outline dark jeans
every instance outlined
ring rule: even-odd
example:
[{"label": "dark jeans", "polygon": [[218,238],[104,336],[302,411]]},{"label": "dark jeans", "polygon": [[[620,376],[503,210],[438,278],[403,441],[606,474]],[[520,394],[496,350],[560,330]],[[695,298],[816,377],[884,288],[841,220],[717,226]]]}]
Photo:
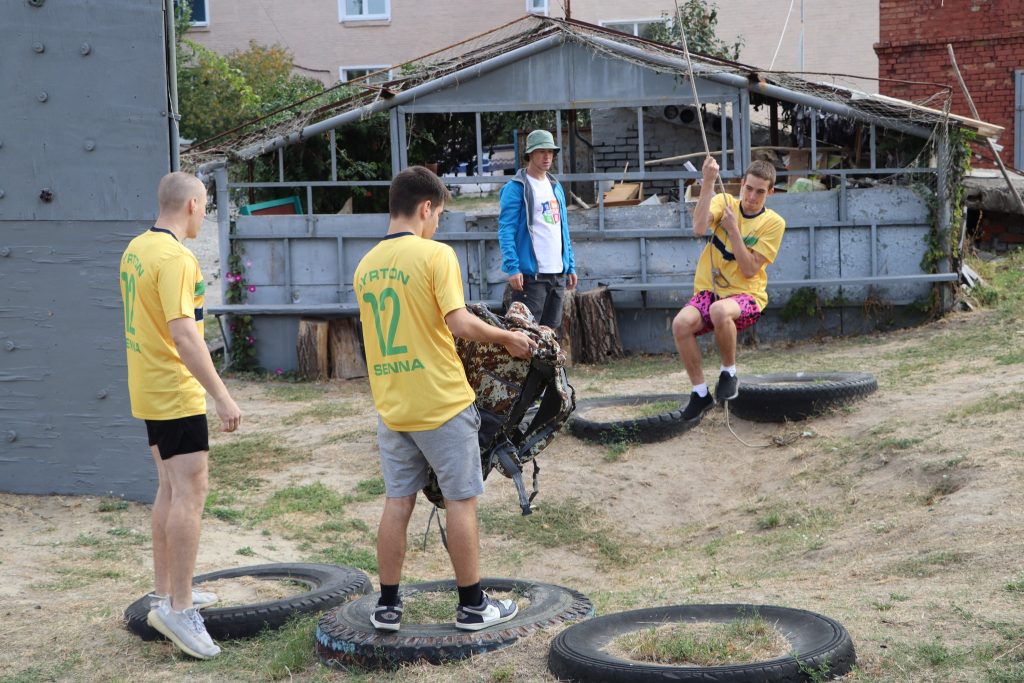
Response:
[{"label": "dark jeans", "polygon": [[525,303],[538,323],[553,328],[556,332],[560,329],[562,319],[564,294],[566,282],[565,276],[560,274],[539,274],[534,276],[523,274],[523,291],[511,290],[511,300]]}]

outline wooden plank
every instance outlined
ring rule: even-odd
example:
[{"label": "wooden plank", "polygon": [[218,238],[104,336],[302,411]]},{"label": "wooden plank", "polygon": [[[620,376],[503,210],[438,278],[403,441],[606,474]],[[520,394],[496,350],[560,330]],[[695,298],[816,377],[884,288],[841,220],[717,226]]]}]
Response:
[{"label": "wooden plank", "polygon": [[329,326],[327,320],[300,318],[297,345],[298,372],[304,379],[323,380],[329,378],[328,349]]},{"label": "wooden plank", "polygon": [[338,379],[350,379],[364,377],[368,374],[364,355],[359,342],[361,334],[360,328],[355,319],[351,318],[338,318],[330,321],[328,338],[330,373],[331,377]]}]

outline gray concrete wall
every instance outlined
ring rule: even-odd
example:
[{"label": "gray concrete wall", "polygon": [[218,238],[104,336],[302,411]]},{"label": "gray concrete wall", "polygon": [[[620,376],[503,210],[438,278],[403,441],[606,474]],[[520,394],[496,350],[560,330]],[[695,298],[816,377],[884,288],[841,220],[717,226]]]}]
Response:
[{"label": "gray concrete wall", "polygon": [[154,219],[156,184],[170,166],[162,0],[136,0],[130,3],[51,2],[10,1],[0,11],[0,320],[0,491],[22,493],[110,494],[146,501],[154,496],[156,479],[143,423],[131,418],[127,390],[122,308],[118,279],[119,258],[128,241]]}]

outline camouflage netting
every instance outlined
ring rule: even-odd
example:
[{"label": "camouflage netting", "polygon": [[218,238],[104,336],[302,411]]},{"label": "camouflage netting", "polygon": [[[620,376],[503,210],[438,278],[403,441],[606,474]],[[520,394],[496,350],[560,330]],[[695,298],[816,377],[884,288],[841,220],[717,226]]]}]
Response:
[{"label": "camouflage netting", "polygon": [[[650,41],[579,21],[527,16],[487,32],[392,68],[392,80],[380,83],[370,83],[382,73],[371,74],[328,88],[324,92],[209,139],[195,143],[183,156],[183,166],[192,168],[215,159],[248,160],[267,152],[267,145],[287,136],[298,134],[308,126],[346,112],[360,111],[364,117],[387,105],[382,101],[435,79],[481,63],[548,36],[560,33],[594,51],[643,65],[660,72],[688,75],[684,54],[680,48]],[[763,70],[736,62],[695,54],[691,60],[696,74],[711,72],[730,73],[828,101],[841,103],[860,113],[864,121],[884,127],[896,123],[935,126],[947,124],[951,90],[936,84],[934,94],[917,102],[908,102],[862,92],[853,85],[866,82],[863,78],[838,74],[805,74]],[[616,49],[616,44],[633,48],[628,55]],[[828,82],[807,80],[807,76],[825,77]]]}]

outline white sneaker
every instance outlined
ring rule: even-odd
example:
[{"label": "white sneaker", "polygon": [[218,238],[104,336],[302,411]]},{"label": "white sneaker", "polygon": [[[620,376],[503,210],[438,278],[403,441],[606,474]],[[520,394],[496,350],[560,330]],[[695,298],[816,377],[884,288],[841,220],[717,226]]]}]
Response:
[{"label": "white sneaker", "polygon": [[456,620],[455,625],[457,629],[474,631],[484,629],[513,619],[518,614],[518,607],[515,601],[509,599],[499,600],[492,599],[484,591],[483,601],[479,606],[473,607],[458,605],[456,612]]},{"label": "white sneaker", "polygon": [[221,650],[208,634],[201,616],[195,607],[179,611],[171,609],[169,600],[162,600],[148,613],[147,623],[170,640],[186,654],[199,659],[209,659],[219,654]]},{"label": "white sneaker", "polygon": [[[219,597],[214,593],[192,589],[192,600],[193,606],[197,609],[202,609],[213,605],[219,602]],[[159,601],[164,600],[169,600],[169,596],[161,596],[154,592],[147,595],[150,599],[149,606],[151,610],[156,607]]]}]

